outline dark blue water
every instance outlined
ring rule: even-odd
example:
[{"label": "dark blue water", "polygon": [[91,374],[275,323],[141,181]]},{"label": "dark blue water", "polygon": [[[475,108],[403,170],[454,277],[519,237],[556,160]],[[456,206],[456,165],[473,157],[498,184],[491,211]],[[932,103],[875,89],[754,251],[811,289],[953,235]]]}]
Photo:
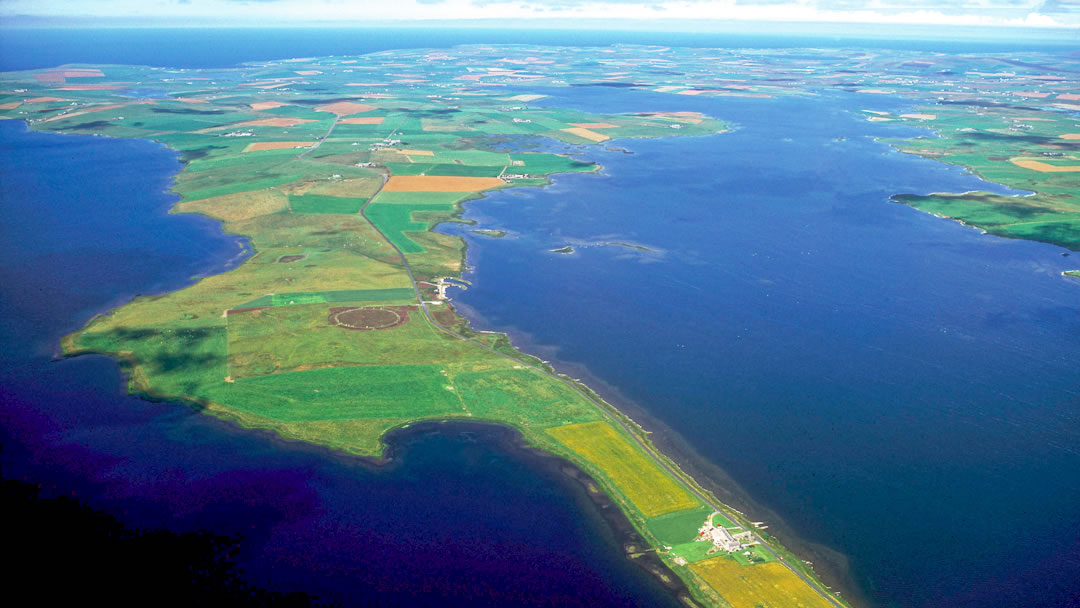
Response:
[{"label": "dark blue water", "polygon": [[[451,293],[489,328],[512,330],[537,353],[563,361],[572,374],[587,370],[682,435],[701,456],[725,469],[754,499],[778,512],[800,536],[848,554],[855,578],[877,603],[900,606],[1063,606],[1080,595],[1080,281],[1063,279],[1060,271],[1080,267],[1080,257],[1050,245],[1002,239],[887,201],[896,192],[1006,190],[950,166],[896,152],[871,138],[910,136],[916,129],[868,123],[851,109],[899,110],[891,101],[839,96],[776,100],[680,99],[644,92],[553,90],[547,104],[598,111],[697,110],[735,122],[735,132],[692,139],[616,140],[633,155],[591,149],[583,156],[605,165],[603,175],[558,176],[549,188],[499,192],[468,206],[479,227],[512,231],[511,238],[489,239],[468,233],[471,288]],[[574,256],[548,252],[569,243],[594,243],[625,240],[657,249],[656,254],[609,246],[578,247]]]},{"label": "dark blue water", "polygon": [[555,463],[514,448],[512,440],[489,431],[449,431],[402,437],[395,445],[394,466],[374,471],[353,459],[241,429],[173,403],[153,403],[125,397],[116,363],[100,356],[53,361],[60,336],[81,326],[89,317],[136,295],[180,288],[194,275],[218,272],[241,259],[239,243],[204,217],[166,215],[175,197],[164,192],[179,165],[173,152],[150,142],[32,133],[20,122],[0,121],[0,233],[8,258],[0,268],[0,462],[4,478],[42,485],[45,497],[68,495],[117,517],[128,527],[210,532],[240,538],[236,563],[251,584],[276,591],[305,591],[325,601],[376,605],[489,606],[508,605],[677,606],[653,578],[623,557],[621,545],[576,484],[561,474]]},{"label": "dark blue water", "polygon": [[1052,30],[1001,31],[994,40],[987,40],[987,30],[911,28],[897,38],[897,29],[861,27],[856,34],[847,26],[824,28],[812,35],[805,31],[781,34],[782,25],[773,24],[764,28],[748,26],[737,32],[665,32],[597,30],[462,28],[451,29],[386,27],[288,29],[242,28],[153,29],[139,28],[0,28],[0,71],[35,69],[71,63],[132,64],[180,68],[221,68],[244,62],[299,57],[353,55],[401,48],[443,48],[461,44],[538,44],[562,46],[602,46],[619,43],[710,48],[760,48],[849,47],[953,52],[1056,51],[1076,47],[1075,32]]}]

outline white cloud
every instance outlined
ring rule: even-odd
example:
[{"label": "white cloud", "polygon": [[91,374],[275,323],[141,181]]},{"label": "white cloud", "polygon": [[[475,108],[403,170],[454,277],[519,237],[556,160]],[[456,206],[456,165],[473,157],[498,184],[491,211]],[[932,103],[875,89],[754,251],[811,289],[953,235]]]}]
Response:
[{"label": "white cloud", "polygon": [[317,21],[343,22],[352,21],[498,20],[561,19],[608,19],[616,15],[620,20],[757,21],[768,21],[1057,27],[1080,27],[1080,0],[660,0],[446,0],[352,0],[106,0],[90,1],[68,0],[7,0],[0,2],[0,15],[123,17],[137,16],[171,19],[213,18],[225,25]]}]

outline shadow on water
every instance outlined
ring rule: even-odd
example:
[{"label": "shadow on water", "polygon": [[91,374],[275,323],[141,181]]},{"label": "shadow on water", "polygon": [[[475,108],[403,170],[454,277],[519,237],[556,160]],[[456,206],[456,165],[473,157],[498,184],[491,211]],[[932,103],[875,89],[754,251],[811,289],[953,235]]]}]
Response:
[{"label": "shadow on water", "polygon": [[0,497],[8,521],[17,523],[17,529],[5,532],[4,553],[8,555],[7,575],[9,580],[28,581],[42,579],[42,564],[47,564],[48,572],[63,577],[63,587],[50,589],[52,601],[76,601],[90,597],[106,597],[115,605],[135,605],[167,588],[171,602],[195,604],[209,602],[245,606],[310,606],[314,598],[303,593],[280,593],[257,588],[244,581],[237,567],[234,552],[242,538],[216,535],[203,531],[178,533],[167,530],[142,530],[130,528],[108,513],[92,509],[71,496],[44,498],[40,486],[29,483],[4,479],[0,483]]}]

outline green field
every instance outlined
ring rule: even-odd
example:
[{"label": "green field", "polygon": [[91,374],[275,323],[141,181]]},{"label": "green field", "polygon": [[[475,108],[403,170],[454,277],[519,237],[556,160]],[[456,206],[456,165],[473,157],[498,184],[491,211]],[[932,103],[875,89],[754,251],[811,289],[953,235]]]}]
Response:
[{"label": "green field", "polygon": [[431,327],[419,311],[409,312],[409,322],[393,329],[372,331],[354,331],[335,326],[329,322],[331,304],[315,303],[271,308],[233,314],[228,317],[228,347],[229,375],[237,378],[331,366],[360,365],[411,365],[446,364],[451,361],[469,362],[489,358],[481,351],[477,351],[468,344],[453,340]]},{"label": "green field", "polygon": [[1044,172],[1020,166],[1013,161],[1033,160],[1048,166],[1080,166],[1075,154],[1049,150],[1068,150],[1080,147],[1058,137],[1063,132],[1080,130],[1080,122],[1065,115],[1050,115],[1031,122],[1029,113],[1006,108],[973,110],[961,107],[946,109],[937,107],[932,110],[937,118],[930,124],[942,135],[938,138],[922,138],[895,142],[902,150],[943,160],[968,167],[984,178],[1033,194],[1026,196],[1005,196],[979,192],[957,194],[899,195],[894,200],[940,216],[954,218],[998,236],[1047,242],[1080,252],[1080,200],[1075,196],[1080,187],[1080,172]]},{"label": "green field", "polygon": [[454,374],[454,383],[473,414],[486,419],[511,421],[530,426],[546,426],[598,420],[600,416],[594,407],[569,388],[559,383],[552,383],[550,379],[533,370],[521,369],[504,369]]},{"label": "green field", "polygon": [[646,523],[646,528],[661,542],[673,545],[692,541],[697,535],[697,531],[705,522],[707,518],[714,510],[706,506],[702,506],[697,508],[673,513],[649,519]]},{"label": "green field", "polygon": [[[390,418],[403,419],[463,413],[463,406],[453,391],[447,388],[448,384],[438,365],[389,365],[336,367],[240,379],[228,384],[220,384],[204,393],[208,399],[262,416],[284,421],[319,420],[337,420],[361,418]],[[355,398],[362,393],[363,399]]]},{"label": "green field", "polygon": [[308,194],[310,195],[289,195],[289,207],[295,213],[353,214],[359,212],[367,202],[368,198],[340,197]]},{"label": "green field", "polygon": [[596,170],[597,166],[592,163],[584,162],[563,156],[540,153],[524,153],[512,155],[513,166],[507,168],[508,173],[523,172],[521,173],[544,175],[556,172],[590,172]]},{"label": "green field", "polygon": [[271,176],[263,177],[201,189],[183,190],[178,189],[183,195],[185,201],[196,201],[202,199],[263,189],[287,184],[303,178],[303,174],[295,173],[291,174],[285,173],[279,173]]},{"label": "green field", "polygon": [[399,204],[376,202],[368,207],[365,213],[377,228],[395,245],[404,253],[423,253],[426,249],[404,233],[409,232],[422,232],[428,229],[428,223],[414,220],[413,214],[417,212],[453,212],[453,205],[436,203]]},{"label": "green field", "polygon": [[671,546],[670,555],[684,559],[689,563],[693,563],[716,557],[721,557],[727,559],[726,554],[714,552],[712,542],[706,542],[690,541],[676,544]]},{"label": "green field", "polygon": [[399,301],[413,302],[415,295],[413,288],[393,288],[386,289],[350,290],[297,293],[270,294],[245,303],[237,308],[246,308],[266,306],[281,306],[297,304],[340,302]]},{"label": "green field", "polygon": [[484,165],[480,166],[463,164],[437,164],[415,163],[387,163],[386,166],[396,175],[458,176],[481,177],[498,177],[504,170],[505,165]]},{"label": "green field", "polygon": [[406,192],[384,191],[379,193],[373,202],[380,204],[430,205],[452,205],[473,196],[473,193],[447,192]]},{"label": "green field", "polygon": [[1080,251],[1080,206],[1073,212],[1039,205],[1041,201],[1001,196],[983,193],[965,195],[940,195],[926,196],[904,195],[894,197],[897,201],[937,215],[958,219],[998,236],[1040,241],[1058,245],[1076,251]]}]

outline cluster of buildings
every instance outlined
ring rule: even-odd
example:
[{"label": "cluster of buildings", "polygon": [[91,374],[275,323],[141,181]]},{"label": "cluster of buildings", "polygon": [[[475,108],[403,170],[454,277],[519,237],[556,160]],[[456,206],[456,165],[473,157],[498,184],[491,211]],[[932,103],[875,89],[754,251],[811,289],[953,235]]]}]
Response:
[{"label": "cluster of buildings", "polygon": [[717,526],[713,523],[715,516],[720,513],[713,513],[707,519],[705,523],[699,530],[698,541],[712,543],[714,547],[710,552],[714,550],[722,550],[730,553],[743,550],[752,545],[758,544],[751,531],[738,532],[734,534],[722,526]]},{"label": "cluster of buildings", "polygon": [[396,146],[401,144],[401,140],[397,139],[392,139],[388,138],[381,142],[376,142],[372,144],[369,149],[371,151],[376,151]]}]

